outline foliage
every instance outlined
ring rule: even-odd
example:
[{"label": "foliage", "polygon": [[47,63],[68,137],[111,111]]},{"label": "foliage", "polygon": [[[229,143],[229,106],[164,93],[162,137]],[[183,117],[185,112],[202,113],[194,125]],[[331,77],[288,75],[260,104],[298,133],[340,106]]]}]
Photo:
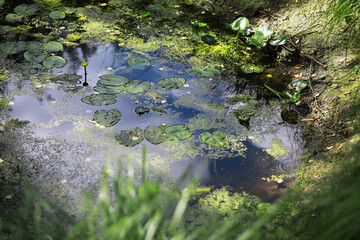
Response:
[{"label": "foliage", "polygon": [[225,147],[229,144],[228,143],[226,139],[226,134],[222,132],[217,130],[214,130],[210,132],[202,132],[200,135],[201,140],[211,146],[218,147]]},{"label": "foliage", "polygon": [[117,110],[116,109],[112,109],[108,111],[104,110],[98,110],[94,113],[93,118],[98,124],[103,125],[106,127],[110,127],[116,124],[120,121],[121,117],[121,113]]},{"label": "foliage", "polygon": [[300,96],[300,91],[307,87],[307,82],[301,79],[295,79],[287,85],[287,89],[283,92],[279,92],[265,84],[264,85],[265,87],[276,95],[281,98],[284,97],[289,101],[292,102],[296,102],[299,100]]}]

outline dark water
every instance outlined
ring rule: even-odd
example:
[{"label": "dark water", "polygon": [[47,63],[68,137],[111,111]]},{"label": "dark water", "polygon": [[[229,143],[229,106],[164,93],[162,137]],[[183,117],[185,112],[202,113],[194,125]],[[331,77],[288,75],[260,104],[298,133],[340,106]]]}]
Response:
[{"label": "dark water", "polygon": [[[302,149],[301,132],[298,126],[283,123],[280,116],[281,106],[276,102],[258,105],[256,114],[251,118],[249,129],[240,124],[230,112],[238,107],[227,104],[228,108],[219,107],[216,103],[224,103],[224,98],[233,96],[236,92],[224,81],[220,81],[215,77],[207,78],[191,75],[186,63],[177,63],[164,59],[160,50],[147,54],[135,53],[113,45],[107,46],[85,46],[65,49],[63,56],[68,62],[64,68],[44,73],[69,73],[83,76],[79,85],[71,86],[51,83],[38,88],[34,87],[28,79],[13,79],[6,92],[11,98],[14,104],[10,113],[14,117],[30,121],[32,125],[32,134],[26,137],[23,144],[27,151],[28,166],[33,177],[48,187],[50,192],[62,193],[74,199],[81,195],[81,190],[95,187],[104,165],[108,163],[116,168],[119,159],[125,166],[130,162],[136,166],[141,165],[141,148],[147,145],[149,165],[153,176],[171,182],[179,178],[188,166],[194,166],[193,172],[201,171],[197,174],[200,184],[214,187],[229,186],[235,191],[245,191],[262,196],[266,196],[278,193],[280,187],[275,183],[270,184],[261,179],[272,175],[289,174],[296,172],[298,159]],[[125,76],[132,80],[137,79],[154,83],[149,91],[142,94],[133,94],[122,93],[117,96],[117,103],[107,106],[91,106],[80,101],[82,97],[95,93],[92,88],[99,79],[99,75],[113,73]],[[120,145],[115,139],[115,134],[121,130],[139,127],[143,130],[150,125],[162,125],[186,124],[194,134],[190,139],[153,145],[145,140],[137,146],[130,148]],[[120,122],[111,128],[101,128],[91,121],[93,113],[99,109],[118,109],[122,115]],[[215,129],[225,132],[230,142],[227,148],[215,148],[201,142],[199,135],[203,131],[209,131]],[[169,77],[184,77],[188,85],[176,90],[165,90],[156,86],[157,81]],[[127,65],[126,59],[131,56],[147,58],[152,64],[144,69],[133,69]],[[133,110],[138,106],[161,107],[169,114],[160,114],[153,111],[139,116]],[[274,148],[274,142],[283,150],[280,155],[271,156],[265,149]],[[88,62],[87,71],[87,86],[83,88],[84,76],[84,68],[80,65],[84,61]],[[36,165],[38,170],[31,169]]]}]

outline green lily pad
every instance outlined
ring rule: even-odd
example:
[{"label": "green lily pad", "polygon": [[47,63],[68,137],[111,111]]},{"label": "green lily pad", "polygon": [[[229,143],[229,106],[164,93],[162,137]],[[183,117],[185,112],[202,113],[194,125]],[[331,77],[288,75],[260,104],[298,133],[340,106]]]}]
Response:
[{"label": "green lily pad", "polygon": [[22,51],[27,48],[27,43],[23,41],[18,41],[20,42],[6,42],[0,45],[0,49],[3,53],[8,54],[13,54],[18,53]]},{"label": "green lily pad", "polygon": [[115,86],[103,85],[98,83],[98,85],[93,88],[96,92],[102,93],[113,94],[117,94],[125,91],[125,88],[122,86]]},{"label": "green lily pad", "polygon": [[73,85],[78,84],[82,82],[78,80],[82,78],[82,76],[74,74],[62,74],[51,78],[50,81],[57,83],[63,83],[65,82]]},{"label": "green lily pad", "polygon": [[39,63],[43,61],[48,55],[48,53],[47,52],[42,50],[34,49],[35,50],[27,51],[24,54],[24,58],[31,62]]},{"label": "green lily pad", "polygon": [[50,41],[48,42],[43,44],[43,49],[44,49],[48,51],[62,51],[63,49],[63,45],[61,43],[54,41]]},{"label": "green lily pad", "polygon": [[264,71],[264,70],[265,69],[260,66],[253,65],[247,64],[243,65],[242,64],[241,69],[242,71],[247,74],[256,73],[260,73]]},{"label": "green lily pad", "polygon": [[147,59],[135,57],[132,57],[128,59],[128,64],[132,67],[136,69],[143,69],[147,66],[150,66],[151,65],[150,61],[147,60]]},{"label": "green lily pad", "polygon": [[38,5],[34,4],[29,5],[25,4],[21,4],[16,7],[15,6],[14,12],[19,15],[26,16],[30,16],[36,14],[36,13],[39,9]]},{"label": "green lily pad", "polygon": [[295,89],[295,91],[300,91],[305,88],[308,84],[308,83],[301,79],[297,79],[293,80],[293,81],[289,83],[287,87],[290,89]]},{"label": "green lily pad", "polygon": [[125,84],[130,82],[131,81],[127,78],[121,75],[111,74],[104,74],[106,75],[101,75],[100,78],[101,80],[98,81],[98,84],[112,86],[121,86]]},{"label": "green lily pad", "polygon": [[11,13],[7,15],[6,14],[5,20],[10,23],[17,23],[22,21],[23,17],[23,16]]},{"label": "green lily pad", "polygon": [[67,61],[63,58],[59,56],[49,56],[43,61],[43,65],[47,68],[50,69],[55,67],[58,68],[63,68],[67,63]]},{"label": "green lily pad", "polygon": [[49,17],[54,20],[62,19],[65,18],[66,14],[64,12],[60,11],[52,11],[54,12],[50,12]]},{"label": "green lily pad", "polygon": [[25,75],[34,74],[38,73],[38,70],[42,68],[43,68],[43,66],[37,63],[29,62],[24,62],[26,63],[22,63],[14,64],[13,67],[14,71]]},{"label": "green lily pad", "polygon": [[138,107],[135,109],[135,113],[139,115],[140,116],[146,113],[149,113],[150,111],[150,109],[146,107]]},{"label": "green lily pad", "polygon": [[118,110],[114,109],[112,109],[108,111],[104,110],[98,110],[94,113],[93,118],[93,120],[97,122],[99,124],[108,127],[110,127],[116,124],[120,121],[122,115],[121,114]]},{"label": "green lily pad", "polygon": [[179,88],[184,85],[184,84],[186,80],[184,78],[174,77],[170,77],[172,78],[167,78],[160,80],[157,84],[161,87],[169,90],[171,89],[175,89]]},{"label": "green lily pad", "polygon": [[165,127],[163,126],[158,127],[158,126],[151,125],[146,128],[144,132],[145,139],[146,139],[151,143],[156,145],[161,143],[167,140],[168,138],[168,137],[164,131]]},{"label": "green lily pad", "polygon": [[29,42],[25,42],[27,43],[26,50],[30,51],[39,50],[43,48],[43,44],[41,42],[35,41],[27,41]]},{"label": "green lily pad", "polygon": [[226,140],[226,134],[222,132],[217,130],[214,130],[209,133],[210,132],[202,132],[200,135],[201,140],[211,146],[218,147],[225,147],[229,144],[228,143]]},{"label": "green lily pad", "polygon": [[132,81],[125,86],[127,92],[133,94],[141,93],[147,91],[150,87],[151,86],[150,82],[146,81],[141,82],[140,80],[134,80]]},{"label": "green lily pad", "polygon": [[144,135],[143,131],[139,128],[134,128],[136,129],[128,130],[124,130],[119,133],[115,135],[115,139],[121,144],[128,147],[132,147],[138,144],[144,139]]},{"label": "green lily pad", "polygon": [[168,136],[169,140],[183,140],[188,138],[192,136],[192,132],[190,132],[187,126],[183,125],[174,125],[172,126],[167,127],[164,129],[164,133]]},{"label": "green lily pad", "polygon": [[81,101],[90,105],[97,106],[103,106],[110,105],[116,103],[116,95],[110,94],[105,94],[102,93],[98,94],[93,94],[82,98]]}]

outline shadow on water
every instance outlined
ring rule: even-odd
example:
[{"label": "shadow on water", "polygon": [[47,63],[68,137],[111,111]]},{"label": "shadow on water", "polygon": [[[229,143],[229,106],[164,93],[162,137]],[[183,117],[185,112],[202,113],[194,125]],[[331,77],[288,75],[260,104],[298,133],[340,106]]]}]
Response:
[{"label": "shadow on water", "polygon": [[[34,126],[34,135],[24,140],[24,146],[28,151],[29,167],[35,165],[39,167],[34,176],[38,181],[47,182],[49,186],[63,189],[76,197],[81,190],[95,186],[105,161],[113,162],[120,158],[131,158],[135,165],[141,163],[141,147],[148,146],[149,163],[155,175],[178,178],[190,163],[194,163],[195,168],[201,166],[205,162],[209,165],[198,178],[203,185],[210,185],[214,187],[229,186],[236,192],[244,191],[264,197],[280,193],[281,188],[287,184],[266,183],[262,178],[268,178],[272,175],[291,174],[296,171],[298,158],[302,148],[301,132],[298,126],[285,123],[281,120],[280,113],[281,106],[276,101],[266,104],[260,100],[256,105],[256,114],[251,117],[249,129],[240,124],[231,112],[243,105],[229,105],[223,100],[240,92],[240,90],[229,89],[229,83],[215,81],[216,77],[210,78],[195,76],[189,73],[191,69],[165,60],[161,53],[161,49],[151,53],[139,54],[114,45],[102,46],[82,46],[64,49],[63,56],[68,62],[65,68],[43,73],[48,74],[59,73],[76,74],[83,77],[78,84],[59,84],[49,83],[36,87],[33,82],[12,80],[6,91],[14,103],[11,115],[31,122]],[[80,101],[83,97],[95,93],[93,89],[101,75],[110,73],[122,75],[132,80],[151,81],[151,87],[147,92],[140,94],[119,93],[116,97],[117,103],[107,106],[91,106]],[[169,125],[184,124],[193,132],[192,138],[182,141],[171,141],[156,145],[151,144],[145,140],[140,144],[132,148],[121,146],[114,137],[117,132],[138,127],[144,130],[150,125],[160,126],[163,122]],[[100,128],[90,121],[95,111],[101,109],[108,110],[117,108],[122,114],[120,122],[111,128]],[[216,130],[225,132],[229,141],[229,146],[225,148],[211,147],[200,140],[200,132]],[[165,90],[156,86],[157,81],[169,77],[184,77],[188,86],[173,90]],[[127,59],[134,56],[145,58],[151,62],[151,66],[141,69],[134,69],[127,64]],[[135,113],[134,109],[140,106],[164,109],[164,113],[151,111],[140,116]],[[82,61],[88,62],[85,79]]]}]

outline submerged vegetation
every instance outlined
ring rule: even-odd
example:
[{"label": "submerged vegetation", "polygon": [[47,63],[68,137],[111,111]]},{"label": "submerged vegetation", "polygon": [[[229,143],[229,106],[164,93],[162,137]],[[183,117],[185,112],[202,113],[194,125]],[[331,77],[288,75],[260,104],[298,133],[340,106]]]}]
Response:
[{"label": "submerged vegetation", "polygon": [[[287,1],[282,5],[276,1],[272,3],[237,0],[231,2],[192,0],[146,1],[142,0],[78,1],[36,0],[18,4],[14,1],[0,0],[0,34],[3,38],[0,43],[0,161],[0,239],[255,239],[355,239],[359,234],[358,224],[360,220],[359,141],[360,83],[358,1],[318,1],[322,6],[310,2]],[[51,84],[55,84],[65,91],[76,93],[78,89],[88,88],[77,96],[88,106],[111,106],[91,113],[92,121],[103,128],[104,135],[113,137],[117,145],[136,148],[141,143],[166,144],[171,158],[182,158],[185,153],[217,160],[221,156],[242,156],[244,148],[242,136],[234,135],[234,131],[244,131],[255,125],[252,121],[260,113],[262,102],[278,101],[277,97],[286,99],[278,113],[283,121],[276,125],[303,122],[307,144],[303,154],[300,172],[293,174],[284,174],[263,179],[279,192],[285,189],[284,179],[294,180],[290,189],[275,203],[242,191],[235,192],[225,187],[198,187],[195,181],[185,186],[154,181],[149,161],[153,157],[143,148],[142,161],[114,166],[106,165],[96,184],[98,189],[88,193],[75,212],[45,197],[34,186],[41,183],[24,178],[30,171],[22,163],[24,148],[18,140],[26,136],[21,130],[28,131],[28,122],[12,118],[12,96],[7,97],[7,84],[21,83],[23,78],[27,78],[38,93]],[[85,81],[81,82],[82,75],[57,72],[68,64],[67,57],[63,50],[100,44],[111,44],[131,50],[123,54],[123,71],[145,71],[154,65],[155,56],[161,56],[156,61],[164,62],[160,70],[172,69],[171,61],[185,65],[182,71],[206,80],[209,85],[179,77],[162,77],[153,82],[127,77],[116,73],[116,69],[100,75],[94,87],[87,86],[88,59],[78,59],[79,65],[84,67]],[[187,92],[172,103],[178,108],[193,106],[194,110],[214,112],[213,118],[199,114],[186,124],[150,123],[142,130],[139,126],[114,133],[111,129],[129,115],[112,107],[120,93],[126,95],[136,105],[141,97],[156,104],[135,107],[131,113],[139,116],[154,113],[161,115],[178,114],[166,108],[165,94],[202,84],[204,93],[211,96],[218,83],[213,83],[216,76],[221,76],[215,80],[241,89],[225,99],[224,103],[195,101]],[[289,152],[280,139],[273,138],[269,147],[262,150],[277,159],[283,159]],[[298,11],[315,21],[319,21],[323,28],[317,27],[305,19],[299,19]],[[141,176],[135,175],[135,164],[140,162]],[[266,7],[279,8],[280,17]],[[34,161],[31,169],[38,173],[38,167]],[[304,115],[300,109],[307,107],[311,109]],[[266,24],[257,24],[265,19],[272,19]],[[226,126],[228,119],[237,125]],[[254,16],[238,17],[244,15],[250,11]],[[338,45],[339,40],[349,45]],[[179,145],[175,142],[187,142],[188,144]],[[92,130],[85,133],[92,137]],[[245,136],[254,139],[259,136]]]}]

